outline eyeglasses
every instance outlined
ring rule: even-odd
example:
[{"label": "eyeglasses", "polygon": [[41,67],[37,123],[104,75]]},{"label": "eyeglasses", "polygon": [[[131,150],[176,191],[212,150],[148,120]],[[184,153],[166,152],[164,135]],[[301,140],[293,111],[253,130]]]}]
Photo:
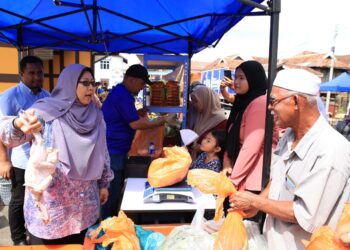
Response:
[{"label": "eyeglasses", "polygon": [[286,99],[295,95],[295,94],[291,95],[288,95],[283,97],[279,99],[277,99],[273,97],[269,97],[269,105],[271,105],[273,107],[279,103],[280,102]]},{"label": "eyeglasses", "polygon": [[83,81],[78,81],[79,84],[80,82],[83,86],[88,87],[91,85],[93,86],[91,87],[95,87],[99,86],[99,82],[95,82],[94,80],[89,81],[87,80]]}]

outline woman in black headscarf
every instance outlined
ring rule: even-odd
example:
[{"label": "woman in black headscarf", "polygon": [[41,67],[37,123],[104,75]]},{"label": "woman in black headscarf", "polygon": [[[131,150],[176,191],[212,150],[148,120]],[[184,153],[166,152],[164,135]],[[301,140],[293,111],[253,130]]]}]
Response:
[{"label": "woman in black headscarf", "polygon": [[[263,66],[258,61],[246,61],[239,65],[236,69],[234,82],[234,86],[236,94],[235,101],[233,105],[227,125],[228,136],[227,149],[224,160],[224,169],[227,173],[238,190],[249,190],[255,192],[260,192],[262,188],[263,159],[265,128],[267,80]],[[275,133],[274,140],[274,146],[277,142],[277,133]]]}]

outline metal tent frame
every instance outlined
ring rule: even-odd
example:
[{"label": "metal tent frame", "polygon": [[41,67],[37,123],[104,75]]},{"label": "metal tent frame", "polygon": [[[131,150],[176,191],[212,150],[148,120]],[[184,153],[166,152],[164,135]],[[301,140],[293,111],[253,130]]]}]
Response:
[{"label": "metal tent frame", "polygon": [[[279,15],[281,8],[281,0],[268,0],[266,5],[262,4],[263,0],[233,0],[229,1],[223,0],[193,1],[204,13],[195,14],[180,18],[171,15],[164,6],[165,2],[157,1],[138,1],[137,5],[145,5],[150,2],[156,3],[158,8],[163,7],[164,13],[158,13],[173,19],[155,24],[143,19],[143,16],[139,18],[102,6],[97,0],[71,0],[67,1],[53,0],[58,11],[43,17],[34,18],[28,17],[39,7],[47,7],[49,1],[29,0],[24,7],[19,3],[9,0],[5,0],[0,3],[0,41],[10,43],[20,51],[31,50],[42,47],[56,49],[79,50],[115,53],[171,54],[176,55],[187,54],[189,61],[189,69],[192,55],[208,47],[215,47],[225,33],[240,21],[245,16],[270,16],[270,33],[268,79],[268,96],[270,95],[272,83],[276,75]],[[272,116],[266,107],[265,140],[264,155],[264,176],[268,176],[271,159],[272,132],[273,122]],[[89,28],[89,33],[82,34],[77,31],[68,31],[69,24],[63,28],[56,27],[53,23],[63,18],[76,15],[85,16],[85,22]],[[107,29],[103,31],[103,23],[102,19],[104,15],[110,16],[128,22],[133,28],[124,32],[116,32]],[[194,34],[184,27],[190,22],[202,22],[204,29]],[[185,0],[170,1],[175,7],[190,8],[192,3]],[[21,14],[9,8],[16,5],[17,9],[22,10],[30,5],[32,8],[29,13]],[[103,4],[124,4],[128,6],[131,2],[137,7],[133,1],[128,2],[122,1],[107,1]],[[218,11],[210,12],[203,10],[200,4],[206,4]],[[189,13],[194,12],[198,9],[190,9]],[[224,7],[231,10],[226,13]],[[259,11],[251,12],[256,7]],[[4,23],[5,19],[12,24]],[[202,27],[196,23],[196,28]],[[141,38],[149,36],[147,40]],[[215,35],[213,30],[218,31]],[[219,10],[220,5],[224,6]]]}]

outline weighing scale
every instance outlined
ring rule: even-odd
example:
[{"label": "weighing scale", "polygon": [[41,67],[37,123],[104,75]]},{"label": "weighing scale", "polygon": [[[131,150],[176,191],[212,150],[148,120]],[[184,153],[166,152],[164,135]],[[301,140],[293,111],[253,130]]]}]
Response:
[{"label": "weighing scale", "polygon": [[178,202],[195,203],[195,198],[192,191],[192,187],[188,185],[188,184],[184,182],[167,187],[157,188],[151,187],[147,181],[145,184],[145,188],[143,196],[144,203],[149,203],[172,202]]}]

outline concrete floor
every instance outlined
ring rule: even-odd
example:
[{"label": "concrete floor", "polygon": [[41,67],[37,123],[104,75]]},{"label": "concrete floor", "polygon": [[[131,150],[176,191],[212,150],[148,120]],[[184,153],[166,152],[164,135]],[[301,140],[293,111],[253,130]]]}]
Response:
[{"label": "concrete floor", "polygon": [[10,246],[12,245],[12,241],[10,237],[10,232],[8,220],[8,206],[0,205],[0,246]]}]

